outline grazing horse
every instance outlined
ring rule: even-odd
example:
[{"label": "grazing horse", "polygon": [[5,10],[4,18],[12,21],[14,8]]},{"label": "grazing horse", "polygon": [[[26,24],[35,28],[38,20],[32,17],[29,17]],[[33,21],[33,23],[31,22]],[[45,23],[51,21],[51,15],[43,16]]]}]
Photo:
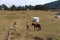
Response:
[{"label": "grazing horse", "polygon": [[33,27],[34,25],[34,30],[38,28],[38,30],[41,30],[41,25],[37,23],[32,23]]}]

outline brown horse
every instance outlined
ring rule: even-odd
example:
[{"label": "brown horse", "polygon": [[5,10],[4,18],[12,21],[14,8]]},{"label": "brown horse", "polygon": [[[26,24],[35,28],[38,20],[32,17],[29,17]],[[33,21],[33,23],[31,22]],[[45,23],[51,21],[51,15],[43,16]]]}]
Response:
[{"label": "brown horse", "polygon": [[41,25],[37,23],[32,23],[33,27],[34,25],[34,30],[38,28],[38,30],[41,30]]}]

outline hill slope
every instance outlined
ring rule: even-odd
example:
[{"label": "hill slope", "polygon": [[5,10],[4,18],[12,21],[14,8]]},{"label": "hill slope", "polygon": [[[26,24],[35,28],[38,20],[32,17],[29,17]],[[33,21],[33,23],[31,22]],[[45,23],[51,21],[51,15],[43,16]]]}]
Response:
[{"label": "hill slope", "polygon": [[50,3],[44,4],[50,7],[51,8],[60,9],[60,1],[55,1]]}]

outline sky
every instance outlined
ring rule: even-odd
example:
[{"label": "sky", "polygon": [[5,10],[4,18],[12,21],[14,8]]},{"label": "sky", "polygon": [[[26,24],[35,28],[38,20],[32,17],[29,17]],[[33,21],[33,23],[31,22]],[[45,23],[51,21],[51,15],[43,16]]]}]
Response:
[{"label": "sky", "polygon": [[23,6],[26,5],[30,5],[30,4],[34,6],[40,4],[42,5],[50,2],[57,1],[55,0],[0,0],[0,5],[5,4],[8,6],[14,5],[19,6],[19,5]]}]

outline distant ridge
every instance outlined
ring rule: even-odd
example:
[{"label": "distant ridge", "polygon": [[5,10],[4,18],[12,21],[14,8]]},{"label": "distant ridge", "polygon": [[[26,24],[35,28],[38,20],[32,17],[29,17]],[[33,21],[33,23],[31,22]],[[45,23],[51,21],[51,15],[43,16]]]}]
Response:
[{"label": "distant ridge", "polygon": [[49,8],[60,9],[60,0],[56,1],[49,3],[43,5],[45,5],[51,7]]}]

